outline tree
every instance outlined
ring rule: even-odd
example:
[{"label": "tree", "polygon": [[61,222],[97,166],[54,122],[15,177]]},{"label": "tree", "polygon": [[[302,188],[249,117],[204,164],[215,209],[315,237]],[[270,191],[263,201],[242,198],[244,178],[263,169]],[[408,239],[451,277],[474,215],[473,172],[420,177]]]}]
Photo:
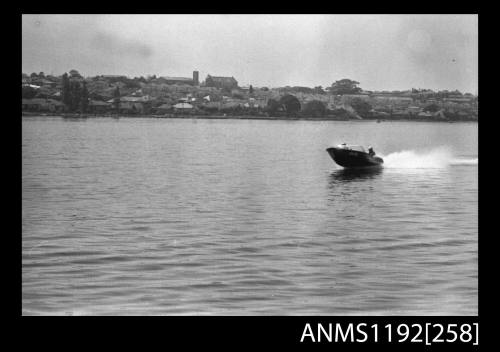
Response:
[{"label": "tree", "polygon": [[69,79],[67,73],[64,73],[62,77],[62,101],[68,108],[70,105],[71,99],[70,84]]},{"label": "tree", "polygon": [[350,105],[355,110],[357,114],[363,117],[369,116],[372,109],[372,106],[367,102],[359,98],[354,98],[356,99],[353,99]]},{"label": "tree", "polygon": [[283,106],[285,111],[286,111],[287,115],[293,115],[300,111],[301,109],[301,105],[299,101],[295,96],[288,94],[287,94],[280,98],[279,104]]},{"label": "tree", "polygon": [[252,85],[250,85],[249,90],[249,94],[253,94],[253,90],[254,92]]},{"label": "tree", "polygon": [[25,99],[31,99],[35,97],[37,93],[37,91],[35,88],[28,86],[22,86],[22,98]]},{"label": "tree", "polygon": [[313,89],[312,89],[308,87],[298,86],[293,86],[295,87],[286,88],[285,91],[293,92],[294,93],[302,93],[309,94],[313,93]]},{"label": "tree", "polygon": [[113,93],[113,107],[117,110],[119,109],[120,101],[120,91],[118,86],[117,85]]},{"label": "tree", "polygon": [[78,71],[74,69],[73,69],[69,71],[70,77],[81,78],[82,78],[82,77]]},{"label": "tree", "polygon": [[303,112],[309,115],[316,116],[323,116],[326,112],[326,105],[322,102],[318,100],[313,100],[308,102],[307,102],[303,108]]},{"label": "tree", "polygon": [[70,106],[69,104],[70,111],[75,111],[79,108],[81,100],[81,88],[79,82],[74,81],[70,81]]},{"label": "tree", "polygon": [[232,92],[232,97],[238,99],[244,99],[244,97],[241,93],[235,92],[233,94]]},{"label": "tree", "polygon": [[313,93],[316,94],[325,94],[325,92],[322,87],[323,86],[316,86],[315,88],[314,86]]},{"label": "tree", "polygon": [[145,79],[143,78],[145,77],[134,77],[133,80],[135,87],[141,88],[142,87],[141,83],[146,83]]},{"label": "tree", "polygon": [[332,83],[331,87],[327,88],[330,92],[330,94],[334,95],[355,94],[360,92],[363,90],[359,87],[356,86],[360,83],[349,79],[342,79],[333,83]]},{"label": "tree", "polygon": [[319,116],[323,116],[326,112],[326,107],[324,103],[318,100],[313,100],[306,103],[302,111],[305,114],[316,117]]},{"label": "tree", "polygon": [[141,86],[138,81],[131,79],[125,78],[121,80],[125,85],[126,88],[134,88],[138,89],[142,87]]},{"label": "tree", "polygon": [[40,72],[38,75],[39,78],[45,78],[44,72]]},{"label": "tree", "polygon": [[429,112],[434,113],[440,110],[440,107],[436,104],[431,104],[429,105],[425,107],[424,107],[423,111],[425,112]]},{"label": "tree", "polygon": [[279,102],[272,98],[268,100],[266,109],[268,113],[272,114],[276,113],[281,106]]},{"label": "tree", "polygon": [[80,107],[82,112],[84,113],[87,111],[89,100],[89,93],[86,84],[85,80],[83,83],[83,85],[80,97]]},{"label": "tree", "polygon": [[32,73],[31,73],[30,77],[32,78],[36,78],[39,76],[34,72]]}]

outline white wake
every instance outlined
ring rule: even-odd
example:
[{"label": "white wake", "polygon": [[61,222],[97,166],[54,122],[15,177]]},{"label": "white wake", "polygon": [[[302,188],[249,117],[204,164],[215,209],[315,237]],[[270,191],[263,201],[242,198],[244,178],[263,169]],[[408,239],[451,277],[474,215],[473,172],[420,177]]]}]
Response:
[{"label": "white wake", "polygon": [[467,159],[455,157],[450,149],[446,147],[439,147],[429,151],[422,151],[406,150],[389,154],[385,156],[381,155],[384,160],[384,167],[389,168],[418,169],[425,169],[444,168],[453,165],[478,165],[478,158]]}]

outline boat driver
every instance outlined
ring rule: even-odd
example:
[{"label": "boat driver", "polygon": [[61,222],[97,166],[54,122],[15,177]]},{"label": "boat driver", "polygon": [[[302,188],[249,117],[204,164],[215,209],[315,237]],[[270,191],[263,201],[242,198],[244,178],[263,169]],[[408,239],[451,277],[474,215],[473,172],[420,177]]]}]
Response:
[{"label": "boat driver", "polygon": [[374,156],[375,154],[375,153],[372,147],[370,146],[369,145],[368,151],[370,156]]}]

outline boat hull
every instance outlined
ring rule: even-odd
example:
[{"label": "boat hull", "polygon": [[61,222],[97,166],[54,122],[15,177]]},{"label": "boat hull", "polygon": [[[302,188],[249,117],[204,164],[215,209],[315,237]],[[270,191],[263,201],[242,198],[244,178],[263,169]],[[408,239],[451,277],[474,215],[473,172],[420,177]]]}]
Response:
[{"label": "boat hull", "polygon": [[339,165],[346,168],[354,168],[373,167],[382,166],[383,162],[383,159],[377,156],[373,156],[366,153],[355,150],[331,147],[326,149],[326,150],[334,161]]}]

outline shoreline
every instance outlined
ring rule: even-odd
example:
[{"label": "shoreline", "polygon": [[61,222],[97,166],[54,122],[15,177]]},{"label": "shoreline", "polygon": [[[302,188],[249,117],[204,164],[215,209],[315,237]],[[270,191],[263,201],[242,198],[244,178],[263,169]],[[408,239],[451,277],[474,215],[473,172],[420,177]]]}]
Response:
[{"label": "shoreline", "polygon": [[382,122],[403,121],[414,122],[444,122],[448,123],[465,122],[473,122],[478,123],[478,119],[449,120],[429,118],[411,118],[405,117],[379,118],[350,119],[331,117],[298,117],[276,116],[235,115],[195,115],[169,114],[163,115],[147,114],[127,115],[105,114],[90,114],[68,113],[48,113],[22,112],[22,117],[58,117],[70,119],[105,118],[125,119],[128,118],[144,118],[167,119],[212,119],[235,120],[262,120],[285,121],[346,121],[363,122],[370,121],[379,123]]}]

